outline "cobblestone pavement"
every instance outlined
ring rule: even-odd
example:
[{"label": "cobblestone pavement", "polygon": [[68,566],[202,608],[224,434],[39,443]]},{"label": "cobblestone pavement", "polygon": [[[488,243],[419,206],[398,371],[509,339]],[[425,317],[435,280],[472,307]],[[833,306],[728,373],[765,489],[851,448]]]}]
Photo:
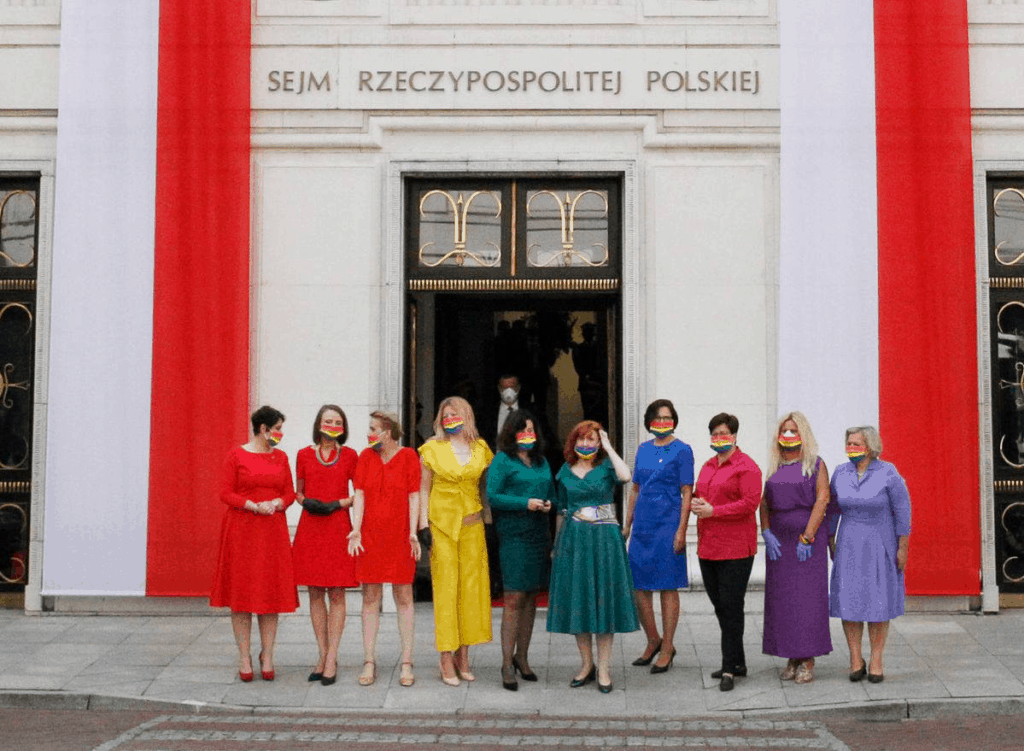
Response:
[{"label": "cobblestone pavement", "polygon": [[824,725],[816,721],[720,720],[673,721],[612,719],[588,720],[529,717],[506,719],[464,717],[442,718],[421,715],[391,718],[377,714],[331,717],[187,715],[165,715],[143,722],[95,749],[101,751],[205,750],[238,747],[265,751],[319,749],[331,747],[379,749],[412,745],[449,749],[531,748],[634,749],[659,748],[771,748],[847,750],[848,746],[832,735]]}]

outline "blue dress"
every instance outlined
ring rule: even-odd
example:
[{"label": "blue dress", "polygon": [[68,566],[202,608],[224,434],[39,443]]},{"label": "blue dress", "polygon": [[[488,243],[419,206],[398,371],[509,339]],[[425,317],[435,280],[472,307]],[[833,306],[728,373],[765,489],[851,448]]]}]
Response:
[{"label": "blue dress", "polygon": [[898,537],[910,534],[911,510],[909,496],[905,482],[891,463],[875,459],[868,466],[863,477],[858,479],[856,467],[851,461],[837,466],[831,481],[831,497],[838,502],[840,517],[830,589],[830,615],[849,621],[883,622],[904,614],[904,573],[898,570],[896,559]]},{"label": "blue dress", "polygon": [[632,481],[640,487],[634,510],[628,551],[634,589],[653,591],[677,589],[688,586],[688,582],[685,553],[677,555],[673,548],[673,541],[680,522],[681,508],[680,485],[694,485],[694,456],[689,445],[677,439],[664,446],[656,446],[653,440],[645,442],[638,447]]}]

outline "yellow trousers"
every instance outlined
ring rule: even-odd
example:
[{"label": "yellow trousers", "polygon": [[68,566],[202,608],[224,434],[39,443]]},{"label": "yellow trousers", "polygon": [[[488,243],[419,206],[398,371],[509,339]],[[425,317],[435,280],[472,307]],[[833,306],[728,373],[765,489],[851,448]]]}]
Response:
[{"label": "yellow trousers", "polygon": [[457,542],[431,524],[433,542],[430,553],[436,647],[439,652],[454,651],[461,646],[490,642],[492,636],[488,562],[483,522],[477,522],[462,528]]}]

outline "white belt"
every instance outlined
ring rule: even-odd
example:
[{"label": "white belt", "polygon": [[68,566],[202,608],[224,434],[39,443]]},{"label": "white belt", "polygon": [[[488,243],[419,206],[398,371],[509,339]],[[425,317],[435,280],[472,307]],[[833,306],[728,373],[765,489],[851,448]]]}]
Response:
[{"label": "white belt", "polygon": [[572,520],[595,524],[618,524],[615,512],[615,508],[613,504],[603,504],[603,505],[583,507],[579,509],[572,514]]}]

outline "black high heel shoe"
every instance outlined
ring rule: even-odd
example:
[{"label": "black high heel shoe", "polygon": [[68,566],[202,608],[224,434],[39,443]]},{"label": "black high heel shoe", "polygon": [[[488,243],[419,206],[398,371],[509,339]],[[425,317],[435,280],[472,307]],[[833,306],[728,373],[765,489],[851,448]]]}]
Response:
[{"label": "black high heel shoe", "polygon": [[511,691],[518,691],[518,683],[515,678],[516,673],[515,662],[512,667],[502,667],[501,670],[502,685],[504,689]]},{"label": "black high heel shoe", "polygon": [[592,682],[596,679],[596,666],[592,666],[589,672],[581,679],[575,678],[571,681],[570,686],[572,688],[580,687]]},{"label": "black high heel shoe", "polygon": [[667,672],[672,665],[674,658],[676,655],[676,649],[673,648],[668,662],[663,666],[656,664],[652,665],[650,669],[650,674],[659,674]]},{"label": "black high heel shoe", "polygon": [[860,669],[849,673],[849,680],[852,682],[860,682],[867,674],[867,665],[866,661],[862,661],[862,665]]},{"label": "black high heel shoe", "polygon": [[660,640],[657,646],[648,657],[640,656],[631,663],[634,666],[647,666],[653,661],[656,655],[660,652],[662,644]]},{"label": "black high heel shoe", "polygon": [[524,681],[535,682],[539,679],[536,674],[532,672],[528,673],[524,671],[516,658],[513,658],[512,663],[513,671],[517,671]]}]

